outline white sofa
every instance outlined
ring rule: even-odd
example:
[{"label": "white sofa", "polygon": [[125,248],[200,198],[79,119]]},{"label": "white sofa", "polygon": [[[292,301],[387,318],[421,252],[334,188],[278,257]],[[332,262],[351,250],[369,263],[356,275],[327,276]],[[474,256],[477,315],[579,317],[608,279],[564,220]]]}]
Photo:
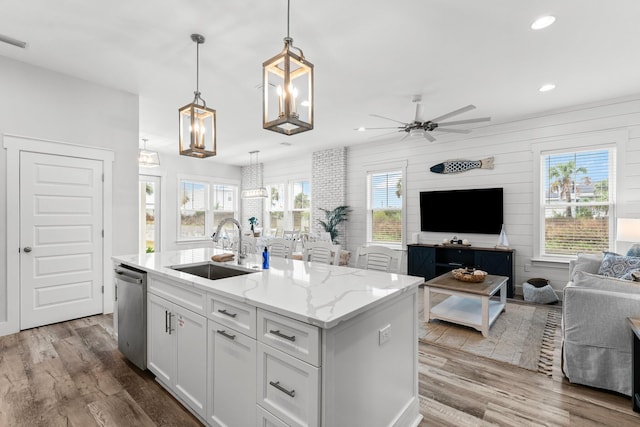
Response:
[{"label": "white sofa", "polygon": [[562,323],[563,351],[562,370],[570,382],[613,391],[630,396],[632,385],[632,334],[627,317],[640,317],[640,283],[597,275],[602,258],[591,255],[583,255],[570,263],[570,280],[564,290]]}]

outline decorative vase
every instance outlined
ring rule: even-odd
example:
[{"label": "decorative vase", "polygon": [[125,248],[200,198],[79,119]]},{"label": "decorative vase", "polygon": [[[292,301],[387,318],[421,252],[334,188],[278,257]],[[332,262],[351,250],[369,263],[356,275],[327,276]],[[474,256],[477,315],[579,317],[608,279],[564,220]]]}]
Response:
[{"label": "decorative vase", "polygon": [[496,245],[496,248],[503,249],[508,249],[509,247],[509,243],[506,235],[505,228],[504,224],[503,223],[501,230],[498,241]]}]

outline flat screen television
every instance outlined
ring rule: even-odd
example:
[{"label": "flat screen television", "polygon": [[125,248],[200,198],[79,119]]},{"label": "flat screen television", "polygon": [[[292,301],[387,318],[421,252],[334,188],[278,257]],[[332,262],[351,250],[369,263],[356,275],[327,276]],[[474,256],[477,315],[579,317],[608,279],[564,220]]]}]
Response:
[{"label": "flat screen television", "polygon": [[483,189],[471,189],[436,191],[425,191],[420,193],[420,209],[421,231],[426,232],[449,232],[459,234],[465,233],[486,234],[499,234],[503,223],[503,188],[485,188]]}]

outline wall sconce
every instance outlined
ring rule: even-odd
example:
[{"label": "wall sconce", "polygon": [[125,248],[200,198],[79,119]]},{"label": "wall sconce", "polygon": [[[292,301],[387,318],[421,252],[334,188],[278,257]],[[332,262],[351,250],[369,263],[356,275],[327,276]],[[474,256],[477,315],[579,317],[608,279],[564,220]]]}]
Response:
[{"label": "wall sconce", "polygon": [[[313,101],[314,92],[313,71],[313,65],[305,59],[303,52],[292,44],[293,40],[289,35],[289,22],[290,0],[287,2],[287,35],[284,39],[284,48],[280,53],[263,63],[263,128],[287,135],[292,135],[313,129],[314,106]],[[294,53],[291,49],[297,50],[299,54]]]},{"label": "wall sconce", "polygon": [[191,38],[197,45],[196,87],[195,96],[193,102],[179,109],[179,145],[180,155],[201,158],[211,157],[216,155],[216,110],[208,108],[199,91],[199,45],[205,43],[205,38],[199,34],[192,34]]}]

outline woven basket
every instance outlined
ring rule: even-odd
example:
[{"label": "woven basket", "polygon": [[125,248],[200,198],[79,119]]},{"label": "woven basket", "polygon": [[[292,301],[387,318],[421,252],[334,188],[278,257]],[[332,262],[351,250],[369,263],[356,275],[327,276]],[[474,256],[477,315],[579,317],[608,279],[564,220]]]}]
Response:
[{"label": "woven basket", "polygon": [[[488,273],[484,271],[480,270],[473,270],[469,271],[469,270],[462,268],[452,270],[452,274],[455,279],[466,282],[477,283],[483,282]],[[483,274],[476,274],[480,272]]]}]

